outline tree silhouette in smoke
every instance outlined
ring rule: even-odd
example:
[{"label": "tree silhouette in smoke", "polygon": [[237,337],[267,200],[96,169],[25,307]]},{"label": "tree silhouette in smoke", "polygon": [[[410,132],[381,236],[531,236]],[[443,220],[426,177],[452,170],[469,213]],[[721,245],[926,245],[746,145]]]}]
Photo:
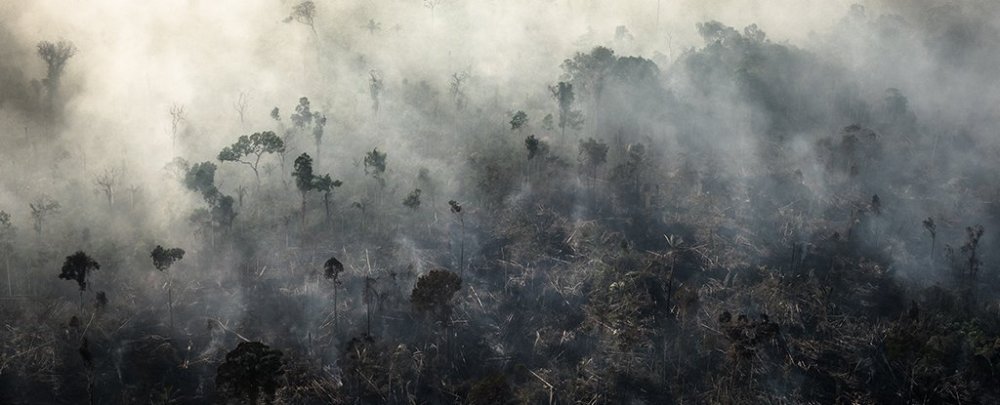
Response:
[{"label": "tree silhouette in smoke", "polygon": [[88,286],[87,277],[94,271],[100,269],[100,264],[82,251],[78,251],[75,253],[66,257],[60,273],[58,277],[61,279],[75,281],[78,285],[80,293],[80,308],[83,309],[83,294],[86,290]]},{"label": "tree silhouette in smoke", "polygon": [[226,403],[243,403],[247,404],[272,403],[278,388],[282,385],[281,378],[285,373],[282,351],[275,350],[260,342],[241,342],[235,349],[226,354],[225,361],[218,367],[215,381],[217,389]]}]

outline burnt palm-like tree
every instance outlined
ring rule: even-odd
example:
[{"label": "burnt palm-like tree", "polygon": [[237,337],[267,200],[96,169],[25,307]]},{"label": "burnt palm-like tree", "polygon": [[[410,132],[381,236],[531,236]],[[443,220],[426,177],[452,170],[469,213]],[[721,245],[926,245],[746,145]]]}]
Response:
[{"label": "burnt palm-like tree", "polygon": [[338,296],[337,292],[338,288],[342,283],[340,276],[344,270],[343,264],[335,257],[331,257],[324,263],[324,277],[329,280],[330,280],[333,286],[333,303],[334,325],[335,334],[338,327]]},{"label": "burnt palm-like tree", "polygon": [[448,203],[451,211],[458,219],[460,223],[460,233],[461,231],[460,248],[459,275],[461,276],[464,271],[464,251],[465,237],[464,216],[461,204],[454,200],[450,200]]},{"label": "burnt palm-like tree", "polygon": [[[150,253],[155,268],[161,272],[165,272],[176,262],[184,258],[185,250],[178,248],[167,248],[157,245]],[[172,276],[169,272],[167,285],[168,293],[168,303],[169,325],[172,332],[174,325],[174,320],[172,308]]]}]

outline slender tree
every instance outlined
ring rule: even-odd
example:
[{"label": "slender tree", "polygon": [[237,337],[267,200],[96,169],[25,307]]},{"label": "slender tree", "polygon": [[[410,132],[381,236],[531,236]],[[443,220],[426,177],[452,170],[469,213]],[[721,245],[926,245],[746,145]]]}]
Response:
[{"label": "slender tree", "polygon": [[324,277],[331,281],[333,290],[333,302],[334,324],[334,330],[336,334],[338,327],[338,288],[342,283],[340,276],[344,270],[343,264],[335,257],[331,256],[324,264]]},{"label": "slender tree", "polygon": [[113,209],[116,192],[121,182],[124,172],[123,168],[118,167],[104,169],[104,171],[95,178],[94,182],[100,192],[104,194],[109,206],[109,209]]},{"label": "slender tree", "polygon": [[7,283],[8,295],[13,297],[13,284],[11,274],[11,266],[10,262],[14,252],[14,242],[16,234],[16,227],[12,224],[10,215],[4,211],[0,211],[0,255],[2,255],[4,261]]},{"label": "slender tree", "polygon": [[169,111],[171,118],[171,133],[172,151],[176,156],[176,145],[178,137],[180,133],[180,124],[186,120],[184,116],[184,106],[182,105],[173,104]]},{"label": "slender tree", "polygon": [[579,111],[573,110],[573,105],[575,100],[575,96],[572,84],[567,82],[559,82],[558,84],[549,88],[552,95],[556,100],[559,108],[559,127],[563,136],[565,136],[566,127],[577,128],[583,123],[582,115]]},{"label": "slender tree", "polygon": [[449,86],[457,110],[463,110],[467,102],[465,91],[465,84],[469,77],[469,72],[458,72],[451,75]]},{"label": "slender tree", "polygon": [[[157,245],[150,253],[155,268],[162,272],[166,272],[174,263],[184,258],[185,250],[178,248],[167,248]],[[172,274],[168,273],[168,279],[167,285],[168,289],[168,302],[169,324],[172,332],[174,326],[172,306]]]},{"label": "slender tree", "polygon": [[607,160],[608,145],[601,141],[590,138],[588,140],[580,142],[579,151],[579,157],[581,164],[590,180],[591,186],[591,195],[596,197],[596,193],[592,190],[596,187],[597,172],[599,167],[604,164]]},{"label": "slender tree", "polygon": [[314,122],[313,129],[313,135],[315,143],[316,149],[316,158],[319,159],[321,155],[321,146],[327,121],[326,116],[318,112],[315,112],[313,122]]},{"label": "slender tree", "polygon": [[929,234],[932,240],[931,248],[929,253],[932,265],[933,265],[934,261],[934,254],[936,243],[936,226],[934,221],[932,217],[929,217],[922,222],[924,228]]},{"label": "slender tree", "polygon": [[100,269],[100,264],[82,251],[78,251],[70,256],[67,256],[59,274],[59,278],[62,279],[75,281],[79,285],[80,303],[80,310],[83,311],[83,294],[86,290],[88,285],[87,280],[89,274],[94,271]]},{"label": "slender tree", "polygon": [[233,104],[233,107],[237,114],[242,127],[246,127],[246,111],[249,104],[250,95],[246,92],[240,92],[236,100]]},{"label": "slender tree", "polygon": [[464,215],[461,204],[454,200],[450,200],[448,203],[450,207],[450,211],[457,217],[460,223],[460,233],[461,231],[460,248],[459,275],[461,276],[464,272],[464,250],[465,238]]},{"label": "slender tree", "polygon": [[[363,160],[364,170],[366,174],[372,177],[376,184],[376,187],[372,189],[376,209],[381,206],[382,197],[386,184],[386,180],[385,175],[387,167],[387,154],[384,152],[380,152],[375,148],[370,152],[366,153]],[[380,223],[377,220],[376,229]]]},{"label": "slender tree", "polygon": [[329,225],[331,221],[331,213],[332,195],[334,189],[342,186],[342,181],[338,180],[333,180],[329,174],[322,176],[317,176],[313,181],[315,190],[323,193],[323,197],[326,219],[327,224]]},{"label": "slender tree", "polygon": [[302,153],[295,161],[292,175],[296,180],[296,186],[300,193],[301,197],[301,222],[304,233],[305,227],[306,212],[307,202],[307,193],[315,188],[315,177],[313,173],[312,159],[307,153]]},{"label": "slender tree", "polygon": [[382,76],[378,70],[373,69],[369,71],[369,88],[372,104],[373,114],[378,115],[380,108],[380,101],[382,92],[384,88],[384,84]]}]

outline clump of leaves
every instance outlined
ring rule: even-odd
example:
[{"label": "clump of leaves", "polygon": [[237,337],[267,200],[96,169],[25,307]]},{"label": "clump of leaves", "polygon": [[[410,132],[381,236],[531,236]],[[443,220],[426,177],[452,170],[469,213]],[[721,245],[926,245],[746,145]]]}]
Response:
[{"label": "clump of leaves", "polygon": [[413,210],[418,209],[421,203],[420,197],[422,192],[421,189],[418,188],[409,193],[409,194],[403,201],[403,205]]},{"label": "clump of leaves", "polygon": [[67,256],[61,270],[59,277],[61,279],[77,281],[80,291],[85,291],[87,287],[87,277],[91,271],[100,269],[100,264],[82,251],[78,251],[72,255]]},{"label": "clump of leaves", "polygon": [[433,270],[428,273],[419,277],[411,295],[411,303],[415,311],[429,316],[445,323],[450,316],[452,308],[451,301],[455,294],[460,290],[462,281],[457,274],[444,270]]},{"label": "clump of leaves", "polygon": [[185,250],[178,248],[164,248],[158,244],[151,252],[151,257],[155,268],[160,271],[164,271],[170,268],[172,264],[182,259],[185,254]]},{"label": "clump of leaves", "polygon": [[330,280],[338,281],[337,280],[340,274],[344,271],[344,267],[342,263],[335,257],[331,257],[324,263],[324,277]]},{"label": "clump of leaves", "polygon": [[381,186],[385,186],[384,172],[385,174],[387,163],[386,165],[387,154],[383,152],[379,152],[376,147],[370,152],[366,153],[363,161],[365,173],[371,175]]},{"label": "clump of leaves", "polygon": [[528,118],[527,114],[523,111],[518,110],[512,117],[510,122],[511,130],[518,130],[528,123]]}]

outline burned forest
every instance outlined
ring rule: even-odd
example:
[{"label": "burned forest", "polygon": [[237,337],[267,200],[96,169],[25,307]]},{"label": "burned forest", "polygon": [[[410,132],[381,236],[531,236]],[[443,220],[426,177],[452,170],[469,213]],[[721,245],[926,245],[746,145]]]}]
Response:
[{"label": "burned forest", "polygon": [[718,1],[476,0],[0,1],[0,404],[996,404],[1000,402],[1000,140],[1000,3],[983,0],[824,0]]}]

